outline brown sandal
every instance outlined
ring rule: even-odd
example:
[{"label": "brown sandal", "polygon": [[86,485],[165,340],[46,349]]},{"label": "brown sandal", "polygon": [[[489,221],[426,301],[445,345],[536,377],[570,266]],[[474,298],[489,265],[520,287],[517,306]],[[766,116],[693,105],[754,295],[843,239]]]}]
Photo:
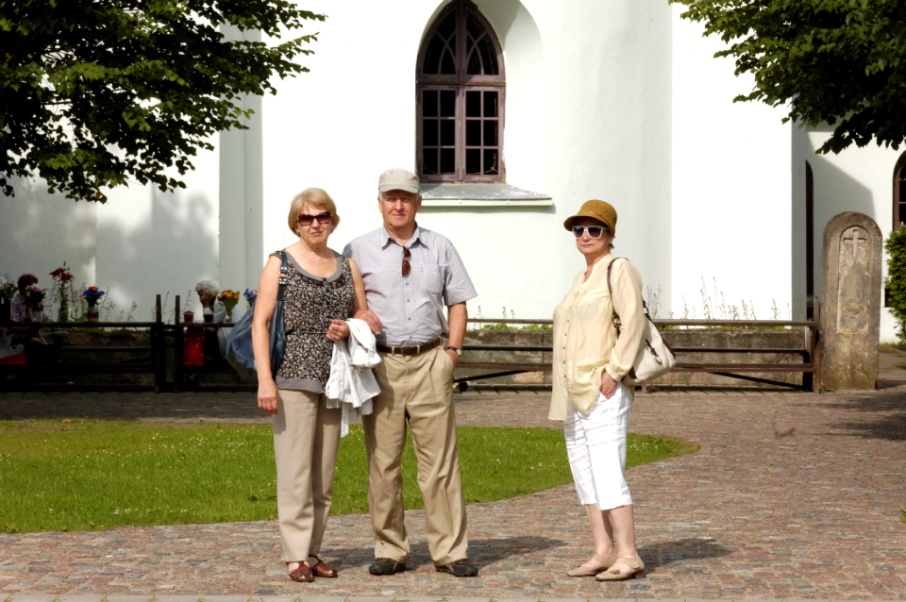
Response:
[{"label": "brown sandal", "polygon": [[310,570],[315,576],[323,578],[337,578],[338,574],[336,570],[327,565],[316,556],[311,556],[317,560],[315,564],[311,565]]},{"label": "brown sandal", "polygon": [[300,562],[298,567],[289,572],[289,577],[292,581],[299,582],[310,582],[314,581],[314,577],[310,568],[310,567],[303,562]]}]

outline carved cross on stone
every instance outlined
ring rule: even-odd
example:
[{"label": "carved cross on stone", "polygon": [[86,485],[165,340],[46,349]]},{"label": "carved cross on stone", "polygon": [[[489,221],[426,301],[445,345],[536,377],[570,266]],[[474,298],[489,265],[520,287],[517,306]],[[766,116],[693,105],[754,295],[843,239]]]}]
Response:
[{"label": "carved cross on stone", "polygon": [[859,243],[868,242],[868,239],[860,236],[858,229],[854,229],[851,237],[844,237],[844,242],[847,243],[852,244],[852,257],[855,258],[856,257]]}]

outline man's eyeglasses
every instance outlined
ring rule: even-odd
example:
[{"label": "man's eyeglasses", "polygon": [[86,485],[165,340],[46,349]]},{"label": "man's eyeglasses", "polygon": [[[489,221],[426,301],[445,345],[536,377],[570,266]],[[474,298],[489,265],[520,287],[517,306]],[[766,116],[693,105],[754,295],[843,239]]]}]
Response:
[{"label": "man's eyeglasses", "polygon": [[408,247],[403,247],[402,273],[402,276],[406,277],[410,274],[411,270],[411,265],[410,263],[411,253]]},{"label": "man's eyeglasses", "polygon": [[583,226],[575,225],[572,229],[574,235],[577,240],[581,238],[586,231],[591,239],[599,239],[602,235],[605,229],[603,226]]},{"label": "man's eyeglasses", "polygon": [[303,214],[299,214],[297,219],[298,223],[304,226],[310,226],[316,219],[320,224],[324,225],[332,221],[331,212],[325,211],[315,215]]}]

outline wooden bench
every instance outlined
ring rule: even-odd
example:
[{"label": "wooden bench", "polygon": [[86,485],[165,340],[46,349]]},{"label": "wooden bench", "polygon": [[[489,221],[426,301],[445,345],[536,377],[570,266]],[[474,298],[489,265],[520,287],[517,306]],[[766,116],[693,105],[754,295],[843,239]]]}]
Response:
[{"label": "wooden bench", "polygon": [[[59,355],[41,366],[0,363],[0,390],[43,388],[83,389],[126,388],[150,389],[154,391],[200,389],[254,390],[255,384],[242,382],[224,359],[206,358],[203,366],[185,366],[183,351],[186,331],[191,328],[226,328],[232,325],[191,322],[163,323],[158,295],[155,322],[41,323],[44,331],[70,331],[72,336],[88,327],[102,334],[114,331],[147,331],[147,343],[133,346],[116,344],[94,345],[79,344],[59,346]],[[818,353],[818,310],[816,302],[814,319],[808,321],[672,320],[655,320],[668,342],[698,332],[720,333],[721,329],[742,328],[794,332],[790,346],[767,345],[755,346],[731,344],[719,345],[675,344],[674,349],[679,363],[670,374],[655,385],[673,386],[685,374],[708,374],[764,384],[812,390],[816,387],[820,368]],[[542,329],[544,344],[489,343],[475,342],[483,331],[473,327],[490,322],[512,328],[529,325],[550,325],[552,320],[495,320],[469,319],[471,327],[454,381],[462,391],[474,382],[539,371],[549,384],[552,356],[551,331]],[[131,382],[86,381],[82,379],[67,379],[67,375],[86,375],[148,374],[150,378]],[[767,378],[765,374],[802,374],[800,383]],[[186,375],[199,377],[199,386],[187,386]],[[181,315],[176,298],[177,315]]]},{"label": "wooden bench", "polygon": [[[164,380],[165,366],[162,351],[163,323],[150,322],[41,322],[41,332],[53,342],[22,364],[0,363],[0,390],[52,389],[78,390],[119,389],[160,391]],[[116,339],[129,332],[141,333],[135,345],[101,344],[85,344],[77,340],[84,338]],[[143,375],[147,378],[118,379],[113,376],[122,374]],[[91,379],[79,378],[85,375],[93,375]],[[11,324],[0,324],[1,329]],[[22,326],[17,322],[12,326]]]},{"label": "wooden bench", "polygon": [[[744,346],[674,345],[673,349],[678,361],[671,374],[654,384],[667,386],[679,384],[677,374],[706,374],[776,386],[810,390],[817,390],[820,363],[818,355],[818,306],[816,301],[813,319],[806,321],[713,320],[654,320],[668,344],[682,334],[687,338],[697,332],[718,332],[722,329],[758,329],[793,333],[789,338],[796,339],[795,346]],[[541,372],[550,376],[552,345],[502,345],[469,343],[467,338],[462,359],[457,368],[456,385],[462,391],[474,381],[498,378],[526,372]],[[476,356],[496,352],[535,354],[537,361],[514,361],[505,359],[477,360]],[[469,319],[469,323],[478,324],[492,322],[514,327],[527,324],[550,325],[552,320],[493,320]],[[802,374],[801,382],[793,382],[764,376],[773,374]],[[751,357],[774,357],[773,361],[757,359],[752,362]]]}]

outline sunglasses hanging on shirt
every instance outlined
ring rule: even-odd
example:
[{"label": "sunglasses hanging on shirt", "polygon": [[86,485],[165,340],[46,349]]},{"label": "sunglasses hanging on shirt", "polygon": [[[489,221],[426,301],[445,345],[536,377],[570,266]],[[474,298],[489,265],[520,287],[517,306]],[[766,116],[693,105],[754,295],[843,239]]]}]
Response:
[{"label": "sunglasses hanging on shirt", "polygon": [[411,255],[409,248],[403,246],[402,274],[402,276],[406,277],[410,274],[411,270],[411,265],[410,261]]}]

